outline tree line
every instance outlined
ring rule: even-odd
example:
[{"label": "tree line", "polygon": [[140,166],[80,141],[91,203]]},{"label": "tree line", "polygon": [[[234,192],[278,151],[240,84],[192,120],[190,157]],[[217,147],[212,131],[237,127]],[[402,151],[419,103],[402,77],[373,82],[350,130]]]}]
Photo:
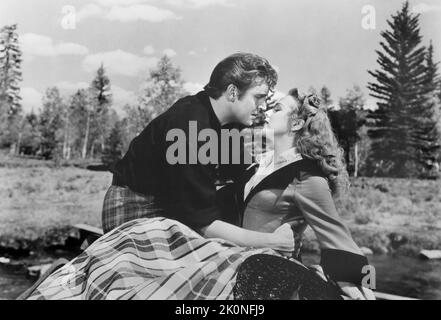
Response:
[{"label": "tree line", "polygon": [[183,88],[184,82],[179,68],[174,66],[167,56],[162,57],[155,68],[150,71],[142,85],[137,104],[124,106],[124,116],[120,116],[112,107],[113,103],[111,83],[103,65],[99,67],[88,88],[78,90],[70,96],[62,96],[58,87],[47,88],[42,100],[42,108],[40,112],[23,113],[19,85],[22,78],[21,66],[22,56],[18,40],[17,25],[4,26],[0,31],[0,148],[9,149],[11,154],[36,156],[46,159],[64,160],[77,159],[100,159],[107,164],[121,157],[127,148],[130,141],[155,117],[164,111],[178,99],[187,94]]},{"label": "tree line", "polygon": [[[345,153],[348,170],[352,175],[427,178],[439,177],[439,164],[441,160],[441,84],[438,72],[438,63],[434,61],[434,48],[431,41],[427,47],[423,45],[419,24],[419,15],[410,12],[409,3],[405,2],[400,10],[388,20],[389,29],[381,33],[380,49],[376,51],[378,58],[378,69],[368,71],[374,80],[368,84],[369,94],[378,101],[376,110],[367,109],[362,87],[355,85],[346,91],[346,95],[334,103],[330,90],[324,85],[319,91],[312,87],[308,90],[318,94],[327,108],[334,130]],[[181,72],[166,55],[162,57],[155,68],[151,69],[143,82],[136,103],[124,107],[125,115],[118,115],[113,108],[111,83],[103,65],[99,67],[88,88],[78,90],[70,96],[64,98],[57,87],[48,88],[44,94],[41,112],[25,114],[22,109],[20,91],[22,55],[18,40],[17,25],[10,25],[0,29],[0,148],[9,148],[11,153],[37,156],[47,159],[100,159],[107,164],[121,157],[127,149],[129,143],[151,120],[171,106],[173,102],[187,94]]]}]

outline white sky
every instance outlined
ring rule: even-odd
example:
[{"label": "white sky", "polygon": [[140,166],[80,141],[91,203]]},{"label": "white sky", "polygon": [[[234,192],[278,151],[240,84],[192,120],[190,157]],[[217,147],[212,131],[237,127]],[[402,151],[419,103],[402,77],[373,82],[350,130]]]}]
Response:
[{"label": "white sky", "polygon": [[[401,0],[196,0],[0,0],[0,26],[17,22],[24,55],[22,93],[25,109],[40,108],[41,96],[48,86],[58,85],[64,94],[72,93],[76,88],[87,86],[102,61],[111,79],[115,102],[117,108],[133,100],[149,67],[153,66],[161,55],[165,53],[181,68],[189,90],[195,91],[206,83],[215,64],[227,55],[239,51],[246,51],[263,55],[280,70],[278,90],[285,91],[292,87],[298,87],[306,91],[311,85],[317,88],[327,85],[335,102],[355,83],[364,88],[371,79],[366,70],[377,68],[375,50],[379,49],[380,32],[386,28],[386,20],[402,6]],[[424,44],[428,44],[430,39],[434,41],[436,59],[441,61],[441,0],[414,0],[409,3],[422,13],[420,21]],[[376,15],[376,30],[367,30],[362,27],[363,9],[367,4],[374,7]],[[66,18],[69,4],[76,9],[75,29],[63,28]]]}]

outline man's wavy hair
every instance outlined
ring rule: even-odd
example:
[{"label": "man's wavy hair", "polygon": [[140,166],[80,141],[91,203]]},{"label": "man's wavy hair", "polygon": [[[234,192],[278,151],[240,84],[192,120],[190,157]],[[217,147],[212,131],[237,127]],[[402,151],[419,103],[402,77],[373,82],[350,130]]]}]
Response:
[{"label": "man's wavy hair", "polygon": [[321,106],[321,100],[315,95],[300,95],[297,89],[293,89],[288,92],[297,102],[299,107],[294,112],[292,116],[292,120],[301,119],[305,122],[302,128],[296,134],[294,140],[294,145],[299,153],[305,158],[310,159],[315,161],[326,176],[332,193],[335,196],[343,195],[348,190],[349,184],[349,180],[344,159],[344,153],[337,140],[334,133],[325,107]]},{"label": "man's wavy hair", "polygon": [[210,97],[217,100],[227,89],[229,85],[233,84],[239,89],[239,98],[241,98],[248,89],[256,85],[266,82],[271,90],[273,90],[277,83],[278,77],[277,73],[267,60],[257,55],[248,53],[236,53],[222,60],[214,69],[211,75],[209,83],[204,88]]}]

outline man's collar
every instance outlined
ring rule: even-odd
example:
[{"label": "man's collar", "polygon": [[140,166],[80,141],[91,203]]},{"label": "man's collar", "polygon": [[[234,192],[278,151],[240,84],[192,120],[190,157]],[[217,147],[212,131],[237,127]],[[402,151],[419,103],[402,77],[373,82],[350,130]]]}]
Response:
[{"label": "man's collar", "polygon": [[209,112],[210,119],[213,125],[215,130],[220,130],[221,126],[220,122],[216,114],[210,101],[210,99],[206,91],[204,90],[203,90],[196,94],[196,96],[207,109]]}]

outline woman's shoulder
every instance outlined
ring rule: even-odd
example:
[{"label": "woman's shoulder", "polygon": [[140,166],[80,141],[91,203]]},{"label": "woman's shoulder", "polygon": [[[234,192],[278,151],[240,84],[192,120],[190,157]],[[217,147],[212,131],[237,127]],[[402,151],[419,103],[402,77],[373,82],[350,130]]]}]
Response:
[{"label": "woman's shoulder", "polygon": [[323,172],[319,166],[315,161],[308,159],[303,159],[294,166],[292,168],[294,175],[292,185],[294,185],[297,192],[302,194],[314,196],[321,196],[326,195],[330,192],[330,188],[328,180],[326,176]]},{"label": "woman's shoulder", "polygon": [[295,163],[292,169],[292,170],[296,178],[302,181],[308,179],[312,177],[320,177],[326,180],[326,176],[318,164],[317,161],[305,158]]},{"label": "woman's shoulder", "polygon": [[320,183],[327,186],[327,180],[320,168],[314,161],[307,159],[302,159],[284,167],[272,173],[265,178],[256,186],[255,190],[266,189],[270,188],[285,189],[294,184],[316,184]]}]

